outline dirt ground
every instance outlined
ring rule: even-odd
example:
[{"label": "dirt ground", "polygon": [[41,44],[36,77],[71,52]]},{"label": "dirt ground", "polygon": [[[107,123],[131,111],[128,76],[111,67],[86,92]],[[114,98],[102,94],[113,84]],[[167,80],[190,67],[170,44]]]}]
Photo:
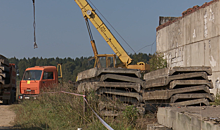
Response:
[{"label": "dirt ground", "polygon": [[0,102],[0,129],[3,127],[10,127],[14,126],[12,124],[15,118],[16,114],[10,109],[11,105],[2,105],[2,102]]}]

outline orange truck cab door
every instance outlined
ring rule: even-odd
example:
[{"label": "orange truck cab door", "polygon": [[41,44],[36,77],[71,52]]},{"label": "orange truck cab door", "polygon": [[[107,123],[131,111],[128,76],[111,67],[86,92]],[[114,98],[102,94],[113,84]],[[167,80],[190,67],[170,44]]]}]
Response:
[{"label": "orange truck cab door", "polygon": [[43,70],[43,74],[42,81],[40,87],[44,89],[45,88],[50,88],[57,84],[58,83],[57,76],[58,78],[57,73],[57,71],[55,70],[45,70],[44,72]]}]

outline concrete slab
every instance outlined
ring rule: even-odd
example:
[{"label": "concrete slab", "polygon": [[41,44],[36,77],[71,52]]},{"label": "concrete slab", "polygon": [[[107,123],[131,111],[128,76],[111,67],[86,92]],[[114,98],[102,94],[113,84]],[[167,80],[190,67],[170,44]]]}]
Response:
[{"label": "concrete slab", "polygon": [[209,88],[207,86],[203,85],[201,86],[197,86],[182,88],[167,90],[158,90],[147,92],[143,92],[143,100],[161,100],[170,99],[172,95],[173,96],[175,94],[187,93],[191,93],[200,91],[200,93],[202,93],[201,91],[203,91],[203,93],[207,93],[210,94]]},{"label": "concrete slab", "polygon": [[91,68],[91,69],[83,71],[83,72],[78,73],[77,77],[77,81],[80,81],[85,79],[89,79],[100,76],[102,74],[117,74],[129,76],[134,77],[140,78],[141,76],[140,70],[133,69],[117,68]]},{"label": "concrete slab", "polygon": [[4,84],[2,85],[6,84],[5,80],[0,79],[0,84]]},{"label": "concrete slab", "polygon": [[174,130],[220,130],[220,125],[217,119],[219,119],[220,115],[219,110],[220,112],[220,106],[215,107],[209,106],[200,106],[202,107],[196,106],[198,107],[159,107],[158,110],[157,115],[158,123]]},{"label": "concrete slab", "polygon": [[206,72],[191,72],[193,73],[189,72],[191,73],[186,73],[175,75],[173,75],[168,77],[169,79],[169,81],[177,80],[182,79],[180,80],[191,79],[197,79],[208,80],[208,77]]},{"label": "concrete slab", "polygon": [[192,66],[190,67],[174,67],[171,69],[167,68],[161,69],[147,73],[144,76],[144,80],[146,80],[146,81],[158,78],[172,76],[170,75],[175,75],[184,73],[201,72],[205,72],[208,74],[206,75],[211,75],[212,73],[211,67],[201,66]]},{"label": "concrete slab", "polygon": [[171,81],[175,80],[179,80],[182,79],[180,80],[193,79],[208,80],[208,77],[206,72],[195,72],[193,73],[185,73],[176,75],[168,76],[163,77],[150,80],[146,81],[143,86],[143,88],[148,88],[159,87],[168,85]]},{"label": "concrete slab", "polygon": [[203,98],[204,99],[198,99],[183,101],[174,103],[170,103],[171,106],[189,106],[201,104],[203,106],[204,105],[209,106],[209,101],[207,99]]},{"label": "concrete slab", "polygon": [[173,130],[170,128],[168,128],[162,125],[158,124],[148,124],[147,126],[147,130]]},{"label": "concrete slab", "polygon": [[[118,90],[106,88],[100,88],[97,92],[96,90],[97,94],[107,94],[112,95],[123,96],[129,98],[134,98],[141,102],[142,102],[142,97],[139,93],[135,92],[124,91],[122,90]],[[119,98],[120,100],[120,97]]]},{"label": "concrete slab", "polygon": [[6,71],[4,72],[9,72],[9,67],[5,66],[0,66],[0,72]]},{"label": "concrete slab", "polygon": [[142,91],[141,90],[141,85],[138,83],[134,83],[118,82],[86,82],[78,84],[77,91],[80,92],[84,92],[85,90],[88,91],[95,91],[101,87],[104,88],[117,88],[121,89],[119,88],[128,89],[133,89],[138,92]]},{"label": "concrete slab", "polygon": [[187,67],[173,67],[169,72],[170,75],[174,75],[176,73],[177,74],[181,73],[196,72],[205,72],[209,75],[212,75],[212,70],[210,66],[191,66]]},{"label": "concrete slab", "polygon": [[6,59],[0,59],[0,66],[9,66],[9,61]]},{"label": "concrete slab", "polygon": [[164,69],[160,69],[144,74],[144,75],[143,79],[147,81],[150,80],[158,78],[165,77],[169,76],[169,69],[167,68],[162,68]]},{"label": "concrete slab", "polygon": [[205,85],[209,87],[211,90],[213,87],[213,83],[211,81],[205,80],[175,80],[171,82],[170,83],[169,88],[172,89],[174,89],[178,87],[176,86],[181,87],[192,86],[201,85]]},{"label": "concrete slab", "polygon": [[103,88],[107,87],[112,88],[120,88],[118,89],[122,88],[127,89],[131,88],[138,92],[142,91],[141,90],[141,85],[139,83],[135,83],[121,82],[97,82],[97,86],[99,87],[103,87]]},{"label": "concrete slab", "polygon": [[105,75],[101,75],[100,81],[107,81],[105,80],[112,81],[112,80],[115,81],[126,82],[130,82],[142,84],[143,87],[144,81],[139,78],[132,77],[120,75],[114,74],[103,74]]},{"label": "concrete slab", "polygon": [[186,94],[177,94],[171,97],[170,101],[171,103],[175,103],[177,100],[182,99],[180,100],[185,99],[185,100],[188,99],[196,99],[203,98],[210,99],[208,100],[213,102],[215,99],[214,95],[212,95],[208,93],[188,93]]},{"label": "concrete slab", "polygon": [[93,78],[97,76],[97,74],[98,68],[92,68],[81,72],[77,74],[77,79],[76,80],[77,82],[83,80]]},{"label": "concrete slab", "polygon": [[0,73],[0,76],[3,78],[10,78],[8,77],[10,76],[5,73]]}]

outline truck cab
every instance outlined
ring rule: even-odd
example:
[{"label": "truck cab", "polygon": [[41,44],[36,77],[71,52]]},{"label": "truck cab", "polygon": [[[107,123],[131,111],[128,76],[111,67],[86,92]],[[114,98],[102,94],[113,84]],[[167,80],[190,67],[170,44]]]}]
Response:
[{"label": "truck cab", "polygon": [[58,72],[56,67],[54,66],[34,66],[36,67],[27,68],[24,73],[22,80],[20,82],[20,93],[23,94],[19,96],[19,99],[30,99],[31,97],[35,97],[33,98],[36,99],[36,96],[41,93],[39,92],[43,89],[51,88],[57,85],[58,85]]}]

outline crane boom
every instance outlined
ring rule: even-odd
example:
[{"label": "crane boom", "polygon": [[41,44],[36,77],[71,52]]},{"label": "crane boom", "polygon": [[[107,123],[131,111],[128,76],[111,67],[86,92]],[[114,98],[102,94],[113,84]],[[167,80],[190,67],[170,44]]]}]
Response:
[{"label": "crane boom", "polygon": [[[123,64],[123,66],[129,69],[137,69],[142,70],[144,71],[149,70],[149,65],[142,62],[137,63],[137,65],[128,65],[133,61],[124,49],[111,32],[108,28],[95,11],[87,1],[88,0],[74,0],[80,8],[82,12],[83,16],[86,20],[89,19],[90,21],[98,31],[111,48],[118,57]],[[96,50],[93,40],[91,42],[93,49],[94,50]],[[98,54],[97,51],[95,52],[94,52],[96,59]]]},{"label": "crane boom", "polygon": [[123,64],[127,65],[131,63],[132,59],[129,57],[127,53],[114,36],[110,31],[108,28],[101,19],[96,13],[94,9],[91,6],[86,0],[75,0],[76,4],[77,3],[81,10],[84,17],[84,18],[88,18],[101,35],[111,48],[114,52],[119,58],[123,63]]}]

